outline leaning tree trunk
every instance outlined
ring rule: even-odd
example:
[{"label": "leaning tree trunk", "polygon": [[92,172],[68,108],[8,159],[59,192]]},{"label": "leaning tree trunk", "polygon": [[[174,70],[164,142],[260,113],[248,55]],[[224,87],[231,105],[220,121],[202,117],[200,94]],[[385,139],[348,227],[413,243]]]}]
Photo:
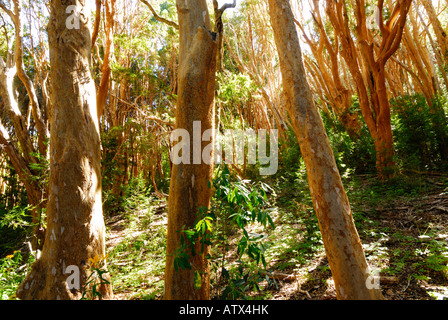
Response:
[{"label": "leaning tree trunk", "polygon": [[[41,255],[17,290],[17,296],[21,299],[79,299],[86,285],[86,281],[92,272],[91,267],[92,262],[105,255],[104,228],[101,197],[100,140],[96,103],[95,86],[89,69],[91,46],[89,24],[87,9],[76,0],[52,0],[50,20],[48,28],[50,53],[52,94],[52,109],[50,113],[50,164],[49,197],[47,207],[47,229],[45,242]],[[67,10],[68,5],[76,5],[79,11],[80,28],[66,28]],[[103,299],[112,297],[111,285],[101,284],[97,288]]]},{"label": "leaning tree trunk", "polygon": [[305,77],[298,37],[291,10],[289,0],[269,0],[269,9],[276,45],[278,50],[285,94],[288,100],[288,108],[297,137],[307,170],[310,190],[318,220],[327,256],[335,284],[338,299],[384,299],[379,290],[365,284],[370,280],[368,268],[361,243],[353,220],[347,196],[344,190],[331,148],[319,113],[313,102],[311,92]]},{"label": "leaning tree trunk", "polygon": [[[200,159],[194,159],[194,151],[201,154],[205,146],[209,144],[211,140],[197,143],[193,142],[193,121],[200,121],[200,136],[205,130],[214,128],[214,97],[217,48],[216,35],[210,31],[211,29],[206,0],[193,0],[188,2],[177,1],[180,36],[179,57],[178,91],[176,115],[176,128],[186,130],[189,134],[189,159],[188,163],[173,164],[172,168],[169,195],[168,212],[167,257],[165,273],[165,299],[209,299],[209,265],[206,257],[209,249],[206,245],[202,251],[201,244],[197,242],[195,255],[187,252],[192,269],[174,269],[174,254],[180,245],[180,232],[183,227],[188,229],[193,227],[197,218],[200,207],[209,207],[211,191],[208,185],[212,177],[213,164],[206,163]],[[201,275],[200,289],[195,283],[195,276]]]}]

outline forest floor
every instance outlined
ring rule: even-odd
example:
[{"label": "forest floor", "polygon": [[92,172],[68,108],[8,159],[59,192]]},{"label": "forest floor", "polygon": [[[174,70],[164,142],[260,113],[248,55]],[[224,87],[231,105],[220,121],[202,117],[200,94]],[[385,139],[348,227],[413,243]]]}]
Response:
[{"label": "forest floor", "polygon": [[[427,174],[411,173],[387,184],[381,183],[374,176],[368,175],[353,177],[344,181],[353,211],[353,215],[373,277],[379,277],[379,287],[387,300],[415,300],[448,299],[448,174]],[[259,281],[260,292],[248,290],[245,298],[252,299],[293,300],[336,300],[334,285],[310,200],[305,196],[307,192],[306,178],[300,187],[282,188],[283,192],[277,195],[275,225],[269,236],[269,248],[266,252],[268,281]],[[111,273],[116,299],[160,299],[163,295],[163,273],[165,258],[166,200],[154,197],[148,202],[141,199],[133,203],[133,212],[106,218],[107,231],[108,268]],[[212,288],[212,296],[217,299],[225,284],[217,276]],[[234,256],[229,258],[229,263],[238,259]],[[260,270],[252,266],[252,270]]]}]

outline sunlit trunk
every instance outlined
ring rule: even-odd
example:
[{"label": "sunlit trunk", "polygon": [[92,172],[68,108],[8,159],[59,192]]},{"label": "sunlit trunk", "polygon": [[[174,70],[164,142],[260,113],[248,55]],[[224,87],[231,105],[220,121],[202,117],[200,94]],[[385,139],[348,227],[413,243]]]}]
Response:
[{"label": "sunlit trunk", "polygon": [[305,72],[302,62],[301,51],[290,5],[288,0],[269,0],[269,9],[275,41],[278,50],[284,90],[287,100],[287,105],[307,170],[311,195],[318,220],[326,253],[335,284],[338,299],[384,299],[379,289],[368,286],[369,276],[368,267],[357,231],[355,227],[349,202],[343,186],[322,120],[318,111],[313,102],[311,92],[305,77]]},{"label": "sunlit trunk", "polygon": [[[88,21],[80,20],[80,28],[66,28],[67,6],[79,4],[77,0],[52,0],[51,5],[51,13],[48,31],[50,52],[52,93],[51,98],[53,107],[50,113],[50,125],[51,129],[49,195],[47,209],[47,229],[45,242],[41,255],[17,290],[17,296],[21,299],[80,299],[84,290],[89,291],[93,287],[85,285],[92,270],[92,261],[105,256],[105,228],[102,212],[100,150],[100,139],[96,103],[95,86],[90,73],[90,63],[91,45]],[[104,300],[112,297],[111,285],[99,283],[97,288]],[[82,5],[81,14],[87,17],[87,9]]]},{"label": "sunlit trunk", "polygon": [[[194,255],[187,251],[192,269],[174,269],[174,253],[180,246],[181,231],[183,227],[188,229],[193,228],[196,221],[201,207],[209,208],[211,191],[209,185],[212,178],[213,164],[208,164],[200,159],[200,164],[195,164],[193,153],[199,151],[202,156],[202,149],[209,144],[210,140],[195,144],[193,140],[193,121],[200,121],[201,136],[205,130],[214,128],[214,104],[215,74],[217,51],[216,34],[210,32],[211,29],[206,0],[197,0],[188,2],[177,1],[180,37],[178,83],[176,117],[176,129],[185,129],[189,134],[190,144],[190,163],[173,164],[172,168],[169,195],[168,211],[167,256],[165,274],[165,299],[209,299],[210,291],[209,279],[210,275],[209,264],[206,257],[209,250],[208,246],[204,246],[204,251],[198,241]],[[200,285],[194,282],[200,276]]]}]

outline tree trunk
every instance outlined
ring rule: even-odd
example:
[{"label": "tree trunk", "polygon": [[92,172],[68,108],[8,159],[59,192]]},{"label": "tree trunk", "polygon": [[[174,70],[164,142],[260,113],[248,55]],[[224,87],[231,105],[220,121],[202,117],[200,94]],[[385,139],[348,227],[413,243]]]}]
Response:
[{"label": "tree trunk", "polygon": [[[100,147],[99,127],[97,115],[95,87],[90,71],[91,40],[88,25],[88,10],[76,0],[52,0],[50,20],[48,28],[51,66],[52,99],[50,117],[51,138],[50,143],[50,167],[49,196],[47,208],[47,229],[44,247],[41,255],[17,290],[17,296],[21,299],[77,299],[81,297],[88,278],[91,273],[91,261],[105,256],[104,225],[101,196]],[[68,29],[66,25],[66,10],[68,5],[76,5],[80,12],[80,28]],[[100,284],[97,289],[105,299],[112,297],[111,285]]]},{"label": "tree trunk", "polygon": [[[40,224],[40,214],[45,205],[45,186],[41,186],[39,174],[30,166],[33,164],[38,164],[40,160],[36,155],[36,150],[28,127],[29,119],[21,113],[14,83],[14,78],[16,74],[23,83],[27,91],[30,101],[34,121],[38,130],[38,141],[39,151],[45,158],[47,155],[45,142],[47,138],[47,129],[45,124],[41,117],[34,86],[30,79],[24,71],[23,60],[23,39],[22,22],[20,14],[21,6],[21,0],[14,0],[12,10],[10,10],[0,3],[0,8],[8,14],[14,24],[15,32],[15,46],[14,55],[12,55],[11,42],[6,43],[7,52],[5,61],[0,56],[0,96],[14,128],[14,132],[17,138],[18,142],[17,146],[13,144],[6,129],[0,121],[0,142],[3,146],[5,151],[12,163],[26,189],[29,203],[32,207],[31,212],[32,220],[33,224]],[[33,240],[33,247],[38,248],[36,236]],[[40,229],[40,225],[36,228]]]},{"label": "tree trunk", "polygon": [[382,14],[383,10],[384,1],[378,1],[379,18],[378,25],[382,36],[382,40],[379,49],[375,51],[375,47],[367,30],[365,7],[365,0],[356,0],[355,3],[356,30],[357,40],[361,54],[362,61],[364,66],[364,75],[368,85],[372,109],[361,108],[364,118],[375,118],[375,124],[366,120],[367,124],[375,143],[376,155],[376,163],[379,177],[383,179],[388,179],[392,177],[396,168],[393,159],[394,152],[390,113],[390,108],[386,86],[385,69],[386,62],[396,51],[400,45],[407,16],[412,0],[405,0],[397,1],[388,20],[384,23]]},{"label": "tree trunk", "polygon": [[324,27],[321,17],[318,3],[314,2],[312,9],[313,17],[319,33],[319,39],[314,41],[306,34],[299,22],[295,20],[296,24],[298,24],[302,31],[305,39],[312,51],[317,64],[316,71],[320,73],[323,79],[322,83],[324,88],[327,88],[326,93],[334,111],[338,117],[339,120],[346,130],[352,140],[355,141],[359,136],[361,128],[361,124],[357,113],[351,113],[350,109],[351,105],[352,92],[349,87],[343,84],[340,74],[339,47],[339,42],[337,37],[331,42]]},{"label": "tree trunk", "polygon": [[338,299],[383,299],[382,293],[377,289],[368,289],[367,282],[369,278],[368,268],[361,243],[353,220],[347,196],[344,190],[330,145],[319,113],[313,102],[310,89],[306,81],[304,68],[302,62],[301,51],[290,5],[288,0],[269,0],[269,9],[275,40],[279,55],[284,91],[288,101],[288,108],[298,140],[307,170],[310,190],[318,220],[327,256],[335,283]]},{"label": "tree trunk", "polygon": [[438,17],[436,11],[433,6],[433,0],[421,0],[421,3],[424,7],[434,31],[439,47],[440,52],[443,59],[445,65],[448,60],[448,39],[446,31],[444,30]]},{"label": "tree trunk", "polygon": [[394,148],[390,112],[390,106],[387,93],[385,74],[385,67],[380,66],[375,70],[369,69],[368,85],[371,95],[371,101],[375,116],[375,128],[369,128],[370,131],[376,130],[372,135],[376,153],[376,166],[379,177],[383,179],[391,179],[395,170],[395,165],[393,157],[395,153]]},{"label": "tree trunk", "polygon": [[[111,71],[111,59],[113,56],[114,47],[113,38],[114,30],[114,26],[115,4],[116,0],[109,0],[104,3],[106,10],[106,19],[104,28],[105,38],[103,45],[104,50],[104,54],[103,63],[101,67],[102,74],[99,86],[97,93],[97,97],[98,119],[102,116],[107,100],[107,95],[109,91]],[[101,2],[96,6],[101,8]]]},{"label": "tree trunk", "polygon": [[[32,206],[31,213],[33,224],[39,224],[39,214],[44,207],[43,200],[43,190],[38,180],[32,178],[36,175],[30,169],[29,165],[16,147],[12,142],[6,129],[0,121],[0,144],[10,160],[12,165],[17,173],[21,182],[24,184],[27,194],[29,204]],[[33,241],[33,247],[38,244]]]},{"label": "tree trunk", "polygon": [[[205,130],[214,128],[214,102],[215,74],[217,51],[216,34],[211,32],[210,21],[205,0],[193,0],[188,2],[177,1],[180,36],[179,56],[178,93],[176,113],[176,129],[186,129],[190,136],[190,163],[173,164],[171,175],[168,209],[167,257],[165,273],[165,299],[209,299],[209,266],[206,256],[209,250],[208,246],[201,250],[201,244],[197,242],[195,255],[190,255],[189,260],[192,268],[175,270],[174,265],[174,251],[180,247],[180,230],[184,227],[188,229],[194,227],[200,207],[209,207],[211,191],[208,184],[212,178],[213,164],[204,163],[201,158],[200,164],[193,163],[193,149],[202,153],[203,148],[211,142],[205,141],[195,145],[193,139],[193,121],[200,121],[201,129],[201,136]],[[199,289],[195,285],[195,274],[201,274],[201,285]]]}]

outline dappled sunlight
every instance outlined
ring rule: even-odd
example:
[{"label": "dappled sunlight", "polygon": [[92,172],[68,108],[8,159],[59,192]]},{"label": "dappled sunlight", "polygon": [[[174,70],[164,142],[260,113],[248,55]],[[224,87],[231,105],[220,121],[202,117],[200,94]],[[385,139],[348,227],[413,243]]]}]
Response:
[{"label": "dappled sunlight", "polygon": [[[253,306],[257,300],[335,300],[339,299],[448,300],[448,42],[446,38],[448,7],[444,1],[195,0],[104,0],[98,1],[0,0],[0,248],[0,299],[185,300],[248,300]],[[163,314],[179,314],[179,309],[167,307]]]}]

